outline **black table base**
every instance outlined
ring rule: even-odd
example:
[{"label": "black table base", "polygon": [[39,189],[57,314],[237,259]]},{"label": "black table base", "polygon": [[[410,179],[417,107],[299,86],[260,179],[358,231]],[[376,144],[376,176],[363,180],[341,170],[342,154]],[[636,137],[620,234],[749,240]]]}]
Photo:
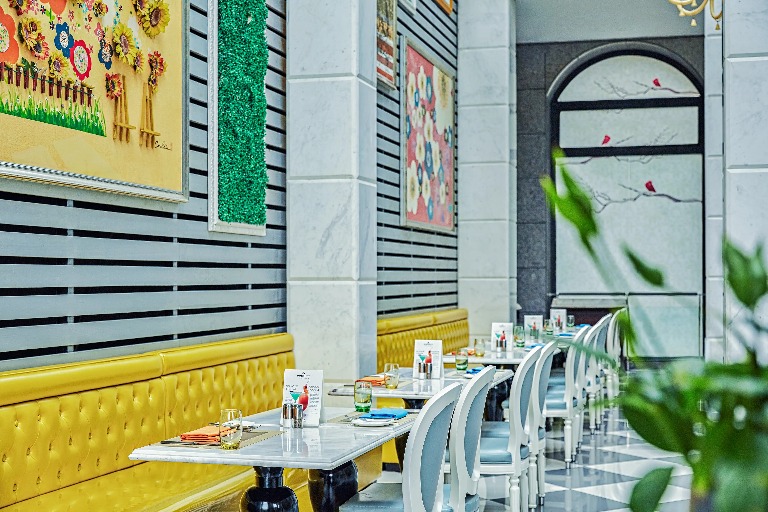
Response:
[{"label": "black table base", "polygon": [[245,512],[299,512],[297,497],[291,488],[283,486],[283,467],[267,467],[255,466],[254,470],[256,474],[256,486],[246,490],[241,499],[241,510]]},{"label": "black table base", "polygon": [[358,485],[358,472],[354,462],[350,461],[330,471],[315,469],[308,470],[308,485],[311,502],[314,512],[334,512],[339,506],[347,501],[357,493]]}]

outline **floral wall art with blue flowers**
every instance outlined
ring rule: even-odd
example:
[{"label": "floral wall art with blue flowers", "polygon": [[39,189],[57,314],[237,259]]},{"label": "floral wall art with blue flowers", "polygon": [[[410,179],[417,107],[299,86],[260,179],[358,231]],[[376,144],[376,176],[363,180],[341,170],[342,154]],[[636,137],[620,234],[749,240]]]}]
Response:
[{"label": "floral wall art with blue flowers", "polygon": [[403,126],[402,130],[403,138],[402,148],[404,176],[402,176],[401,199],[404,225],[438,231],[453,231],[455,227],[454,167],[455,111],[455,79],[424,52],[406,40],[401,46],[404,55],[401,59],[402,65],[401,89]]},{"label": "floral wall art with blue flowers", "polygon": [[0,176],[43,181],[170,200],[183,200],[186,100],[184,48],[186,24],[182,0],[10,0],[7,7],[0,5],[0,129],[10,137],[0,148]]}]

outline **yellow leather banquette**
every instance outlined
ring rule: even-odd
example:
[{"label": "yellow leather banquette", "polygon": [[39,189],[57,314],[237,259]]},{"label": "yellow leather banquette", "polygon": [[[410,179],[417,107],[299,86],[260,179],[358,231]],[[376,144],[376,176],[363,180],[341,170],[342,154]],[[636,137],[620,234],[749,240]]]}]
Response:
[{"label": "yellow leather banquette", "polygon": [[[221,407],[238,407],[247,415],[280,406],[282,399],[283,370],[294,367],[293,338],[288,334],[277,334],[171,349],[130,356],[0,373],[0,510],[11,512],[34,510],[81,512],[107,510],[135,511],[196,510],[216,504],[218,510],[236,510],[241,492],[255,481],[253,469],[244,467],[131,461],[127,458],[134,448],[159,441],[217,420]],[[305,470],[286,470],[285,482],[298,493],[301,511],[310,511]],[[358,461],[361,487],[369,483],[380,469],[380,450],[362,462]]]},{"label": "yellow leather banquette", "polygon": [[443,343],[443,350],[447,353],[468,345],[469,339],[468,312],[464,308],[397,317],[378,319],[377,324],[377,361],[378,371],[383,371],[384,364],[388,362],[399,363],[402,368],[411,366],[414,355],[414,340],[419,339],[441,339]]}]

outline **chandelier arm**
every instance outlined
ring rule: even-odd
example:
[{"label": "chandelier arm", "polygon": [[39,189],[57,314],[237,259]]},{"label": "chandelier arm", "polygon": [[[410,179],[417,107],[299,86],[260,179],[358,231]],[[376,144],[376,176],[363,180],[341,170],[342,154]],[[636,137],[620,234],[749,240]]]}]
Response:
[{"label": "chandelier arm", "polygon": [[681,14],[687,16],[695,16],[702,12],[704,8],[705,8],[707,4],[706,0],[696,8],[691,10],[686,9],[683,5],[676,5]]},{"label": "chandelier arm", "polygon": [[715,21],[719,21],[722,17],[723,15],[723,11],[722,6],[720,12],[716,14],[715,11],[715,4],[714,0],[710,0],[709,4],[710,6],[710,13],[712,17]]}]

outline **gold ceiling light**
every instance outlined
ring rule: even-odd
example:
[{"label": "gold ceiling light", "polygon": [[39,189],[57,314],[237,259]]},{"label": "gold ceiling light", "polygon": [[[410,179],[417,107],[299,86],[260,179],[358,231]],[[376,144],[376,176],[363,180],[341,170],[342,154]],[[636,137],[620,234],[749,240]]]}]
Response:
[{"label": "gold ceiling light", "polygon": [[[715,11],[715,0],[700,0],[702,4],[698,5],[696,0],[668,0],[669,2],[677,7],[680,16],[695,16],[702,12],[708,4],[711,16],[715,20],[716,24],[715,30],[720,30],[720,21],[723,14],[722,5],[719,13]],[[691,26],[697,26],[696,18],[693,18],[691,22]]]}]

